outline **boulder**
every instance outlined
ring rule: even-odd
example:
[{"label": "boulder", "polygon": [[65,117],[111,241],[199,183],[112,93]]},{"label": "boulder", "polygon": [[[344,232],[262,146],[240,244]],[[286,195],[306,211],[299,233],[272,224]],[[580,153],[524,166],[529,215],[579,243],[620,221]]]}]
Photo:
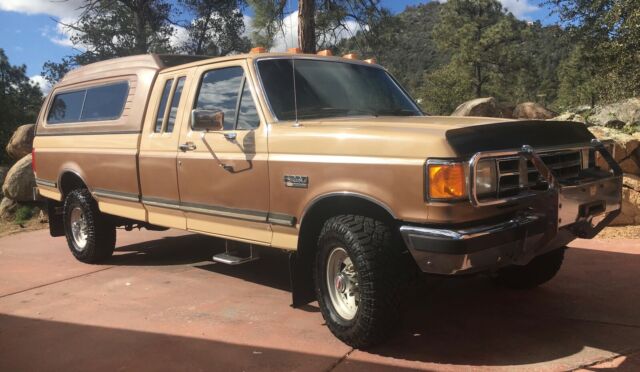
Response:
[{"label": "boulder", "polygon": [[3,194],[1,188],[1,187],[4,183],[5,177],[6,179],[6,174],[8,173],[9,167],[0,166],[0,199],[2,198]]},{"label": "boulder", "polygon": [[12,219],[14,214],[17,209],[18,205],[15,201],[5,197],[0,202],[0,218],[4,219],[5,220],[10,220]]},{"label": "boulder", "polygon": [[612,225],[640,225],[640,177],[635,175],[625,175],[623,179],[622,202],[622,208],[621,213],[612,223]]},{"label": "boulder", "polygon": [[584,124],[588,124],[587,121],[584,116],[581,115],[573,112],[565,112],[560,115],[550,119],[548,120],[559,121],[568,121],[579,122]]},{"label": "boulder", "polygon": [[625,173],[636,175],[640,175],[640,136],[629,135],[616,130],[604,127],[593,126],[588,129],[600,140],[608,139],[613,140],[613,157],[618,162]]},{"label": "boulder", "polygon": [[35,132],[35,124],[27,124],[19,127],[15,131],[9,141],[6,147],[6,151],[8,155],[12,158],[17,160],[22,158],[28,154],[31,154]]},{"label": "boulder", "polygon": [[640,97],[636,97],[613,103],[604,105],[599,105],[594,108],[592,115],[589,116],[589,121],[597,125],[603,125],[612,120],[617,120],[626,123],[632,123],[640,117]]},{"label": "boulder", "polygon": [[513,112],[513,117],[517,119],[526,119],[547,120],[557,116],[557,114],[547,109],[539,103],[533,102],[525,102],[517,105]]},{"label": "boulder", "polygon": [[13,165],[8,172],[4,183],[2,189],[4,196],[16,201],[33,201],[33,187],[35,187],[35,177],[31,167],[31,154],[25,156]]},{"label": "boulder", "polygon": [[501,113],[496,100],[492,97],[488,97],[486,98],[479,98],[464,102],[455,109],[451,116],[469,116],[492,117],[501,117]]}]

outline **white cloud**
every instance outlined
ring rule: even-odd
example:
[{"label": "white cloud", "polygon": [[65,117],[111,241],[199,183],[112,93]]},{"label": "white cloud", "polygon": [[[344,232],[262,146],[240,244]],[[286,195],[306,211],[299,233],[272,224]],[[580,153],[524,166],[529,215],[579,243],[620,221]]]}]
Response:
[{"label": "white cloud", "polygon": [[[541,8],[530,2],[532,0],[498,0],[502,4],[503,8],[505,8],[515,16],[520,19],[529,19],[529,14],[535,12]],[[446,0],[436,0],[441,3],[446,3]]]},{"label": "white cloud", "polygon": [[540,9],[539,7],[529,2],[531,0],[500,0],[504,8],[505,8],[518,18],[523,19],[528,19],[528,15]]},{"label": "white cloud", "polygon": [[[273,52],[283,52],[290,48],[298,47],[298,11],[294,11],[288,15],[283,19],[282,28],[275,36],[273,46],[270,51]],[[342,39],[354,36],[361,28],[357,22],[353,21],[346,21],[345,23],[346,29],[341,29],[334,35],[327,35],[327,39],[331,45]],[[247,36],[251,34],[252,29],[250,17],[245,16],[245,33]],[[319,37],[319,42],[322,40]]]},{"label": "white cloud", "polygon": [[65,17],[77,16],[80,12],[79,7],[83,4],[83,0],[69,0],[65,1],[57,0],[2,0],[0,3],[0,10],[31,14],[44,14],[62,18]]},{"label": "white cloud", "polygon": [[35,75],[31,77],[30,78],[31,84],[34,85],[38,85],[40,88],[44,95],[47,95],[50,91],[52,87],[51,86],[42,75]]}]

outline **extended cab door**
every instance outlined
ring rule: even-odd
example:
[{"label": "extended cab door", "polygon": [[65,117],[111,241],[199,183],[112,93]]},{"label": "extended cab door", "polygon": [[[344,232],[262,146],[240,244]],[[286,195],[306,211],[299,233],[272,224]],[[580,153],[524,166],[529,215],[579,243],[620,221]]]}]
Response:
[{"label": "extended cab door", "polygon": [[197,67],[194,76],[197,88],[191,90],[188,105],[189,110],[199,110],[203,112],[215,112],[224,114],[223,127],[218,130],[208,131],[193,129],[192,117],[181,130],[177,167],[181,209],[186,213],[188,230],[251,242],[270,243],[272,234],[267,222],[269,207],[269,191],[267,153],[267,128],[256,105],[255,91],[244,59]]},{"label": "extended cab door", "polygon": [[188,125],[189,110],[186,106],[187,94],[191,89],[194,69],[161,74],[157,78],[145,120],[140,146],[139,161],[139,170],[142,199],[148,214],[148,221],[154,224],[182,229],[187,229],[185,215],[179,208],[179,198],[177,167],[177,160],[178,146],[182,127]]}]

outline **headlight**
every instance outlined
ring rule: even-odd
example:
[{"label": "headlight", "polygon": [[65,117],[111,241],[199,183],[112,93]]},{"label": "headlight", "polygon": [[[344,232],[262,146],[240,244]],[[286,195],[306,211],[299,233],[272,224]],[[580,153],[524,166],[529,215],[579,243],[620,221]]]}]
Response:
[{"label": "headlight", "polygon": [[427,172],[428,176],[428,194],[430,199],[459,199],[466,196],[466,185],[465,168],[462,163],[446,162],[444,161],[440,162],[429,163]]},{"label": "headlight", "polygon": [[486,159],[479,162],[476,168],[476,195],[480,196],[495,195],[497,190],[496,163],[494,159]]}]

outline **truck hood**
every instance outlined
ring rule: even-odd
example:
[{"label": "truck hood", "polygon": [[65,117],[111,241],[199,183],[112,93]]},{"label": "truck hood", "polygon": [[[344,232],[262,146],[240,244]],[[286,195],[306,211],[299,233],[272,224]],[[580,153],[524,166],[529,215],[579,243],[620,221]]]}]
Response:
[{"label": "truck hood", "polygon": [[376,152],[384,152],[375,155],[392,156],[452,156],[466,158],[479,151],[514,149],[526,144],[538,148],[587,143],[594,137],[582,123],[535,120],[515,120],[498,118],[476,117],[424,116],[420,117],[354,117],[325,119],[314,121],[301,121],[302,125],[309,134],[316,132],[318,139],[333,134],[340,137],[353,140],[352,144],[358,146],[360,142],[377,141]]}]

